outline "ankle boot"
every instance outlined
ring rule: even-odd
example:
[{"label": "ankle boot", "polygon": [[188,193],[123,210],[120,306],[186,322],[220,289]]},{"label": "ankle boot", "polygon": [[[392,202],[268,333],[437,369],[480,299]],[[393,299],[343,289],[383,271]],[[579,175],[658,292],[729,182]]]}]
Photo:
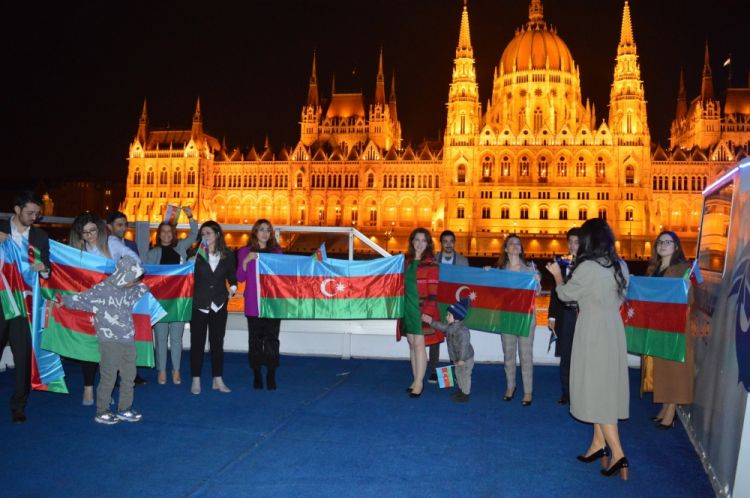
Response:
[{"label": "ankle boot", "polygon": [[277,386],[276,384],[275,373],[275,368],[269,367],[267,367],[267,376],[266,378],[267,390],[276,390]]},{"label": "ankle boot", "polygon": [[213,378],[213,383],[212,388],[219,391],[223,393],[228,393],[232,391],[225,385],[221,376],[218,376]]},{"label": "ankle boot", "polygon": [[256,369],[253,369],[254,378],[253,387],[255,389],[262,389],[263,387],[263,382],[262,373],[260,368]]}]

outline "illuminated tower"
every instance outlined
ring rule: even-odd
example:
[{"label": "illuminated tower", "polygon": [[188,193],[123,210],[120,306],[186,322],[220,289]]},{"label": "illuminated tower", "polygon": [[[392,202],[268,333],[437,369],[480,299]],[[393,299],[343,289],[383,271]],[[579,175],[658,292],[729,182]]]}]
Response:
[{"label": "illuminated tower", "polygon": [[304,145],[309,146],[318,139],[319,131],[319,126],[322,110],[320,105],[317,80],[316,59],[316,55],[314,52],[313,56],[312,67],[309,85],[307,101],[303,107],[301,113],[301,141]]}]

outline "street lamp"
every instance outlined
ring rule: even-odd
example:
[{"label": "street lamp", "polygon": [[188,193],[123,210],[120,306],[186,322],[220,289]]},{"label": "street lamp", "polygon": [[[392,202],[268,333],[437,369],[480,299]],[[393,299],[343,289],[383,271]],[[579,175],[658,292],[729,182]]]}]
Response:
[{"label": "street lamp", "polygon": [[393,232],[395,224],[395,222],[391,222],[391,228],[383,234],[386,241],[386,245],[385,249],[387,253],[388,251],[388,244],[392,237],[393,239]]}]

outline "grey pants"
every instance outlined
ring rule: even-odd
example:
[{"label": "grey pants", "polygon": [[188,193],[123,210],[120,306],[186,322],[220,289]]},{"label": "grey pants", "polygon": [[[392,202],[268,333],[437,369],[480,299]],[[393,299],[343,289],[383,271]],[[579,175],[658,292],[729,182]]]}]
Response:
[{"label": "grey pants", "polygon": [[471,389],[471,376],[474,364],[474,359],[473,358],[464,361],[464,365],[460,366],[456,365],[454,368],[459,389],[465,394],[469,396]]},{"label": "grey pants", "polygon": [[535,330],[533,326],[528,337],[521,337],[509,334],[501,334],[501,338],[504,355],[504,365],[506,377],[507,390],[512,391],[516,388],[516,351],[518,350],[521,365],[524,394],[533,394],[533,342]]},{"label": "grey pants", "polygon": [[164,323],[160,322],[154,325],[154,340],[156,369],[159,371],[167,371],[167,342],[169,342],[169,347],[172,366],[173,370],[180,370],[180,366],[182,351],[182,342],[185,322],[174,322]]},{"label": "grey pants", "polygon": [[108,412],[112,394],[119,370],[120,378],[118,411],[124,411],[131,408],[133,401],[134,380],[136,375],[136,349],[133,341],[124,342],[104,341],[99,340],[99,349],[101,358],[99,363],[100,379],[97,389],[96,400],[97,416]]}]

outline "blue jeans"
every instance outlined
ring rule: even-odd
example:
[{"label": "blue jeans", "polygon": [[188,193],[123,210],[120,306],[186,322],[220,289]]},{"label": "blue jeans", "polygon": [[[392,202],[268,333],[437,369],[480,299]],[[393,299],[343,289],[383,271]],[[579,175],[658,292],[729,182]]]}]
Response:
[{"label": "blue jeans", "polygon": [[177,322],[161,323],[154,324],[155,350],[155,360],[157,371],[166,371],[167,367],[167,342],[169,338],[169,347],[173,370],[179,370],[182,351],[182,341],[185,322]]}]

